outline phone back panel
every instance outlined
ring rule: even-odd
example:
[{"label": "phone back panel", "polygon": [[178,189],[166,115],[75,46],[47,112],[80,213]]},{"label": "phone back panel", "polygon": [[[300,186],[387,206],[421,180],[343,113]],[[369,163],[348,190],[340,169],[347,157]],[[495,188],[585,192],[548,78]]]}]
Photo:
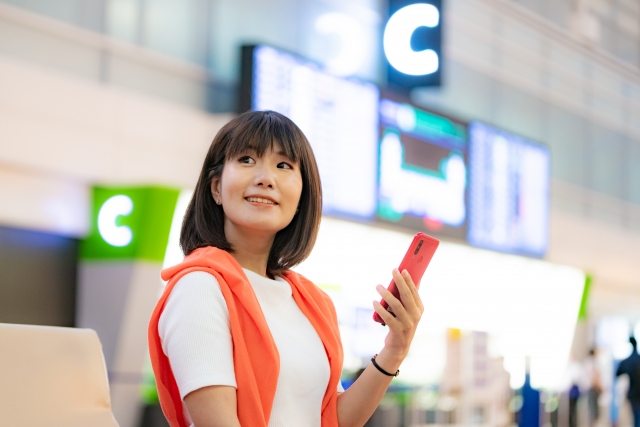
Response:
[{"label": "phone back panel", "polygon": [[[438,240],[424,233],[417,233],[414,238],[399,267],[399,271],[406,269],[409,273],[417,288],[419,288],[420,282],[424,273],[435,253],[439,244]],[[393,279],[387,289],[397,298],[399,298],[399,292]],[[383,298],[380,303],[385,309],[393,314],[392,310]],[[374,320],[384,325],[384,322],[378,314],[374,312]]]}]

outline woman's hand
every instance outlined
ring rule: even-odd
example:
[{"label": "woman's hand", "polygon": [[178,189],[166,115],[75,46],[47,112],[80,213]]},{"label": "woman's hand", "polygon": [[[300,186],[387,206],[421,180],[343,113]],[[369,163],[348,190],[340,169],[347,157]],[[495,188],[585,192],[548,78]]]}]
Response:
[{"label": "woman's hand", "polygon": [[[373,301],[374,309],[389,327],[389,332],[385,339],[385,345],[376,358],[377,364],[388,373],[394,373],[398,369],[408,352],[424,308],[412,279],[406,270],[401,273],[394,268],[393,277],[399,291],[400,299],[395,298],[392,293],[381,286],[377,286],[377,290],[387,303],[397,317],[385,310],[379,302]],[[371,416],[384,395],[393,377],[383,374],[370,363],[357,380],[343,393],[338,398],[338,418],[340,427],[354,427],[364,425]]]},{"label": "woman's hand", "polygon": [[415,285],[407,270],[399,271],[394,269],[392,275],[400,296],[400,301],[392,293],[379,284],[376,289],[392,310],[395,316],[387,311],[378,301],[373,301],[374,309],[389,328],[389,332],[385,339],[385,347],[379,356],[385,354],[385,359],[389,359],[389,366],[399,364],[407,355],[418,324],[424,311],[424,308]]}]

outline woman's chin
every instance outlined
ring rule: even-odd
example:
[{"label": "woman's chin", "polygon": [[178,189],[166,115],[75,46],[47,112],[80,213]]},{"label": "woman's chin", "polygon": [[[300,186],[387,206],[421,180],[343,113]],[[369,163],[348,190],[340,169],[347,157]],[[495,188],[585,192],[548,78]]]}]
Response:
[{"label": "woman's chin", "polygon": [[270,234],[275,236],[276,233],[285,228],[289,224],[274,224],[273,222],[265,221],[248,221],[240,224],[236,224],[236,227],[240,230],[245,230],[252,233],[258,233],[266,235]]}]

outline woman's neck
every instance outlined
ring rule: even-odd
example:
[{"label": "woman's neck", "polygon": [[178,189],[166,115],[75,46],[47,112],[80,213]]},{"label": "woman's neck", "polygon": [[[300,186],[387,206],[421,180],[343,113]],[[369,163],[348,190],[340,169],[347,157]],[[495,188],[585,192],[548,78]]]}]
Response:
[{"label": "woman's neck", "polygon": [[269,277],[267,270],[268,261],[275,234],[257,232],[254,230],[241,230],[231,224],[225,223],[225,235],[232,247],[234,252],[232,254],[241,267],[254,272],[264,277]]}]

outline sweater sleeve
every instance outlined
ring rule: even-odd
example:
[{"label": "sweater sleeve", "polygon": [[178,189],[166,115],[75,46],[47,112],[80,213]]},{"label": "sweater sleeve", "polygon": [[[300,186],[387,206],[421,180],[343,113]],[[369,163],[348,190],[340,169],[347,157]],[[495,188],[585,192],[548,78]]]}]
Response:
[{"label": "sweater sleeve", "polygon": [[207,386],[218,385],[236,386],[233,359],[232,341],[229,323],[229,313],[218,282],[214,276],[205,272],[193,272],[187,274],[178,281],[168,298],[166,305],[159,319],[158,330],[164,353],[168,358],[182,399],[191,392]]}]

